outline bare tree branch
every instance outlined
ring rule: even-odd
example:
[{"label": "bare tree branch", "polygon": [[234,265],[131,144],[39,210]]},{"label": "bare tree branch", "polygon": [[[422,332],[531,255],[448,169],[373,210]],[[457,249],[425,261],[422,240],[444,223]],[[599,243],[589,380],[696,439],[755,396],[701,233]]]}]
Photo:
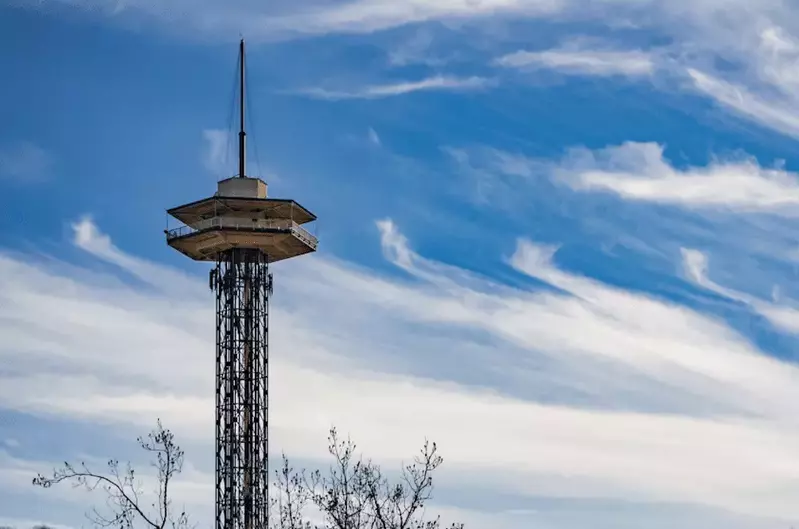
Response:
[{"label": "bare tree branch", "polygon": [[307,476],[302,472],[296,472],[289,464],[287,458],[283,454],[281,469],[275,472],[277,480],[274,488],[276,492],[270,499],[270,505],[272,513],[270,527],[272,529],[312,529],[312,525],[303,518],[312,497],[313,484],[309,487],[305,483],[315,483],[317,479],[316,473]]},{"label": "bare tree branch", "polygon": [[169,493],[169,486],[175,475],[181,472],[184,454],[182,450],[174,441],[174,436],[169,430],[164,429],[159,419],[156,429],[149,434],[147,439],[138,438],[141,448],[156,456],[152,464],[157,470],[158,484],[155,514],[146,513],[141,503],[142,486],[130,464],[121,467],[119,461],[112,459],[107,462],[108,472],[104,474],[93,472],[84,462],[77,466],[65,462],[62,468],[54,470],[51,478],[40,474],[32,480],[34,485],[49,488],[62,482],[69,482],[74,487],[82,487],[91,492],[100,488],[106,493],[106,506],[110,514],[105,515],[93,507],[87,514],[88,519],[98,527],[118,527],[122,529],[132,529],[136,520],[140,520],[150,529],[165,529],[168,523],[172,529],[189,529],[188,517],[185,511],[177,514],[172,511]]},{"label": "bare tree branch", "polygon": [[[283,468],[276,474],[279,485],[279,497],[275,499],[280,514],[278,522],[272,529],[400,529],[437,529],[441,527],[439,518],[424,521],[424,508],[427,501],[432,498],[433,473],[443,462],[434,443],[425,442],[421,452],[411,464],[404,466],[397,482],[392,484],[383,474],[379,466],[356,455],[356,445],[349,439],[341,441],[334,427],[330,432],[328,449],[333,459],[328,474],[323,477],[319,471],[307,476],[304,471],[295,472],[284,458]],[[312,525],[303,518],[309,507],[314,507],[323,521],[323,525]],[[453,524],[450,529],[463,529],[463,524]],[[289,520],[288,513],[293,515]]]},{"label": "bare tree branch", "polygon": [[[296,471],[284,455],[281,468],[275,471],[276,482],[271,486],[269,529],[441,529],[440,519],[425,520],[425,504],[432,498],[433,474],[444,461],[437,453],[437,444],[426,441],[411,464],[403,466],[397,479],[393,483],[375,463],[356,454],[356,446],[350,439],[340,440],[335,428],[331,428],[328,440],[328,450],[333,460],[327,473]],[[66,463],[49,478],[39,474],[32,483],[46,489],[63,481],[90,491],[100,488],[106,493],[107,515],[94,508],[86,515],[97,526],[103,528],[133,529],[135,522],[142,522],[149,529],[191,529],[186,511],[176,513],[170,496],[174,477],[182,471],[184,453],[175,442],[173,434],[164,428],[159,420],[156,427],[146,439],[138,438],[141,448],[150,454],[157,474],[156,498],[148,511],[142,507],[143,487],[129,463],[123,466],[116,460],[109,460],[107,473],[95,473],[84,462],[77,466]],[[452,524],[449,529],[463,529],[463,524]]]}]

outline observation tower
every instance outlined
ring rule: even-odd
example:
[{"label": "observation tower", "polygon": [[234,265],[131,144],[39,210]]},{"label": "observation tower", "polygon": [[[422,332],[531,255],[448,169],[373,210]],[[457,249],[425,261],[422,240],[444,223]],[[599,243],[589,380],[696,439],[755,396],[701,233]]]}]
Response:
[{"label": "observation tower", "polygon": [[168,214],[182,223],[180,227],[166,231],[167,244],[193,260],[210,262],[209,286],[215,292],[216,306],[216,529],[266,529],[269,513],[268,408],[269,303],[272,292],[272,276],[268,265],[316,251],[318,241],[302,226],[316,220],[315,215],[293,200],[267,197],[267,185],[262,179],[246,175],[245,90],[245,47],[242,39],[239,52],[239,92],[238,175],[219,181],[215,195],[167,210]]}]

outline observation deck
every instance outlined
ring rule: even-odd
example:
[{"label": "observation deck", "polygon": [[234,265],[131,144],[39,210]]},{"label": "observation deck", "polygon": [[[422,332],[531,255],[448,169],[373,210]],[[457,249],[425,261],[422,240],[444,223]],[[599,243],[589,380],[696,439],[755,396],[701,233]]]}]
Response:
[{"label": "observation deck", "polygon": [[222,252],[236,248],[261,250],[270,263],[313,252],[317,249],[318,239],[302,226],[317,220],[316,216],[293,200],[267,198],[267,185],[261,179],[248,177],[233,177],[219,182],[217,192],[214,196],[170,209],[166,212],[183,224],[179,227],[165,230],[167,244],[194,260],[201,261],[215,261]]}]

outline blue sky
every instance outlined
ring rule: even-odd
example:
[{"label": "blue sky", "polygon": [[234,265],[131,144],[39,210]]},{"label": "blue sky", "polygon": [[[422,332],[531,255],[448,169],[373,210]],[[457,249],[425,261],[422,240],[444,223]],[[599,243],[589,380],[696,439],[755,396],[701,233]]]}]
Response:
[{"label": "blue sky", "polygon": [[214,193],[216,181],[236,172],[231,127],[238,36],[248,40],[249,173],[268,180],[271,195],[294,198],[318,215],[319,253],[277,266],[272,345],[272,446],[302,465],[324,465],[325,435],[331,424],[352,435],[362,449],[390,469],[412,455],[426,436],[438,441],[444,460],[432,510],[472,528],[773,528],[799,523],[798,236],[799,172],[799,17],[784,1],[704,0],[371,0],[291,2],[36,1],[0,2],[0,185],[5,225],[0,237],[0,523],[23,527],[38,522],[81,528],[87,507],[99,498],[73,490],[33,490],[29,479],[63,460],[140,459],[134,441],[161,417],[186,448],[188,464],[176,493],[203,528],[211,525],[213,427],[213,309],[204,266],[190,262],[164,244],[165,209]]}]

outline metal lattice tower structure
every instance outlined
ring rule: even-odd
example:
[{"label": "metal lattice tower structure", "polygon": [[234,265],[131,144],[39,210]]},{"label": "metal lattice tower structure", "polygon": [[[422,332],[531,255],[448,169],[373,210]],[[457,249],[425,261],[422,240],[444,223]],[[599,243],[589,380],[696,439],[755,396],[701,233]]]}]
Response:
[{"label": "metal lattice tower structure", "polygon": [[170,209],[166,212],[183,224],[179,227],[165,232],[168,245],[194,260],[214,263],[208,280],[216,298],[216,529],[266,529],[269,515],[268,402],[269,303],[272,292],[272,277],[269,264],[315,251],[318,240],[301,226],[317,218],[293,200],[267,198],[267,184],[259,178],[246,176],[245,89],[245,49],[243,39],[240,44],[240,117],[238,175],[219,181],[216,195]]}]

